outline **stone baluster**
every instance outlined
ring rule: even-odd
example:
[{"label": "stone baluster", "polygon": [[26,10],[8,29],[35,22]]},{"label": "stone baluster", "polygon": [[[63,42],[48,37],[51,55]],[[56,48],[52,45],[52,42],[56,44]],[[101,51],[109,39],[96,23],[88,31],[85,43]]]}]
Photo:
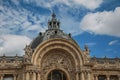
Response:
[{"label": "stone baluster", "polygon": [[33,72],[33,80],[36,80],[36,72]]},{"label": "stone baluster", "polygon": [[26,72],[26,80],[30,80],[30,76],[29,72]]}]

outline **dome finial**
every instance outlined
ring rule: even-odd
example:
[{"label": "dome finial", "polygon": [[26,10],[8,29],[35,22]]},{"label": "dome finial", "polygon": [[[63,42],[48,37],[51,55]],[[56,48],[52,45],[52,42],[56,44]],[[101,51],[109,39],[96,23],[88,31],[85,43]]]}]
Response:
[{"label": "dome finial", "polygon": [[53,10],[52,15],[52,19],[55,19],[56,15]]}]

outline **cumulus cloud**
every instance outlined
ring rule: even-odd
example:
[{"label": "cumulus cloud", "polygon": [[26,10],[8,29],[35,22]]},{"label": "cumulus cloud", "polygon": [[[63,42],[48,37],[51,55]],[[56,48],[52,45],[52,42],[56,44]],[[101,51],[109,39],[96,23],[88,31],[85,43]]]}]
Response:
[{"label": "cumulus cloud", "polygon": [[118,7],[113,11],[107,11],[109,12],[106,11],[94,13],[90,13],[86,15],[83,19],[80,24],[81,29],[85,31],[87,31],[91,33],[103,35],[108,35],[113,36],[120,37],[120,30],[119,32],[120,28],[120,15],[119,17],[120,11],[120,7]]},{"label": "cumulus cloud", "polygon": [[109,45],[110,45],[110,46],[118,43],[118,40],[115,40],[111,41],[107,44]]},{"label": "cumulus cloud", "polygon": [[[31,40],[30,38],[34,38],[36,34],[37,35],[40,31],[41,32],[45,31],[46,27],[45,23],[46,23],[48,19],[47,20],[48,16],[37,14],[38,15],[33,15],[33,13],[26,9],[19,7],[17,10],[11,7],[10,8],[11,4],[6,4],[6,6],[2,6],[2,2],[3,3],[1,0],[0,7],[0,34],[1,32],[0,37],[0,55],[6,54],[7,55],[13,55],[11,56],[18,54],[18,55],[22,55],[24,54],[24,50],[23,50],[26,44],[29,44]],[[19,2],[17,0],[13,0],[13,2],[17,5],[19,5]],[[8,6],[10,7],[7,7]]]},{"label": "cumulus cloud", "polygon": [[[34,37],[30,35],[29,32],[30,30],[31,32],[31,30],[35,32],[34,34],[45,31],[46,27],[46,25],[43,25],[47,20],[47,16],[38,15],[34,15],[29,11],[28,11],[25,9],[23,9],[19,8],[19,10],[11,9],[13,8],[8,8],[5,6],[0,5],[0,11],[1,9],[0,16],[0,31],[2,35],[5,34],[17,34],[15,33],[19,34],[26,35],[30,37]],[[42,26],[41,24],[42,23]]]},{"label": "cumulus cloud", "polygon": [[93,10],[99,7],[100,5],[103,1],[104,0],[72,0],[77,4],[82,5],[91,10]]},{"label": "cumulus cloud", "polygon": [[4,35],[0,37],[0,55],[6,54],[7,55],[11,55],[9,56],[13,55],[17,55],[15,54],[22,55],[24,54],[23,50],[27,44],[28,45],[30,43],[31,39],[25,36],[15,35]]}]

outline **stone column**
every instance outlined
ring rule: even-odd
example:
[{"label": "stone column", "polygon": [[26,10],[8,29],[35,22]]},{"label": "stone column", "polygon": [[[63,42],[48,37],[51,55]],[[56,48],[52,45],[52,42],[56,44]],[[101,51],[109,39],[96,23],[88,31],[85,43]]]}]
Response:
[{"label": "stone column", "polygon": [[26,72],[26,80],[29,80],[30,79],[30,75],[29,72]]},{"label": "stone column", "polygon": [[33,80],[36,80],[36,72],[33,72]]},{"label": "stone column", "polygon": [[37,72],[37,80],[41,80],[40,73],[41,72]]},{"label": "stone column", "polygon": [[110,75],[105,76],[107,77],[107,80],[110,80]]},{"label": "stone column", "polygon": [[94,75],[94,80],[98,80],[98,75]]},{"label": "stone column", "polygon": [[17,80],[17,74],[12,75],[14,76],[14,80]]},{"label": "stone column", "polygon": [[87,74],[87,78],[89,79],[86,80],[91,80],[90,72],[88,70]]},{"label": "stone column", "polygon": [[82,70],[81,75],[81,80],[85,80],[84,76],[84,72]]},{"label": "stone column", "polygon": [[76,80],[79,80],[79,72],[76,72]]},{"label": "stone column", "polygon": [[33,80],[33,72],[31,72],[33,71],[29,72],[30,78],[30,80]]},{"label": "stone column", "polygon": [[0,80],[3,80],[4,74],[1,74],[0,76]]}]

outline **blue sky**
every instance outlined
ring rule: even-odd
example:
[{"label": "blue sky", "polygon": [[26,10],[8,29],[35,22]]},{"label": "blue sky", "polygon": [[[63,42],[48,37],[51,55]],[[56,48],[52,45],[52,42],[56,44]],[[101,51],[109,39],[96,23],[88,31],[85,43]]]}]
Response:
[{"label": "blue sky", "polygon": [[53,9],[61,23],[61,29],[65,31],[63,32],[70,33],[71,33],[73,37],[77,42],[82,50],[84,49],[84,45],[87,44],[89,47],[91,52],[90,53],[91,56],[103,57],[107,56],[108,57],[120,57],[120,48],[119,50],[120,44],[120,0],[0,0],[0,51],[0,55],[6,54],[7,55],[14,55],[16,54],[21,55],[25,54],[23,50],[26,44],[28,44],[37,36],[39,32],[44,32],[47,28],[47,21],[51,18],[51,14]]}]

